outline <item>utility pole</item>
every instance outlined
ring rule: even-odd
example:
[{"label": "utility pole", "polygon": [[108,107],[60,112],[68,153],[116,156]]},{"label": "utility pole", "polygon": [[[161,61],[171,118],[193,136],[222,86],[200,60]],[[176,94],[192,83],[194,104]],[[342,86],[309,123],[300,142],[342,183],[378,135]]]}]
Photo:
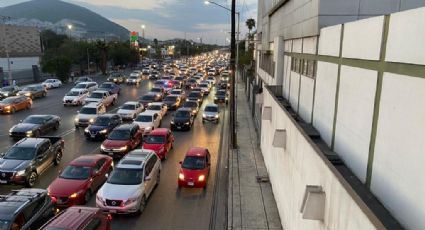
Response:
[{"label": "utility pole", "polygon": [[87,62],[88,66],[87,73],[88,71],[88,76],[90,76],[90,61],[89,52],[89,48],[87,48]]},{"label": "utility pole", "polygon": [[231,143],[231,147],[234,149],[238,148],[237,147],[236,132],[236,126],[235,121],[236,123],[235,104],[235,79],[236,73],[235,62],[236,50],[235,43],[236,45],[235,38],[235,18],[236,10],[235,12],[236,4],[236,0],[232,0],[231,5],[231,47],[230,66],[231,70],[230,87],[230,125]]},{"label": "utility pole", "polygon": [[8,79],[9,85],[12,85],[12,73],[11,66],[10,57],[8,49],[7,37],[6,30],[6,21],[11,19],[11,17],[7,16],[0,16],[3,22],[3,32],[4,36],[3,43],[7,60],[8,66]]}]

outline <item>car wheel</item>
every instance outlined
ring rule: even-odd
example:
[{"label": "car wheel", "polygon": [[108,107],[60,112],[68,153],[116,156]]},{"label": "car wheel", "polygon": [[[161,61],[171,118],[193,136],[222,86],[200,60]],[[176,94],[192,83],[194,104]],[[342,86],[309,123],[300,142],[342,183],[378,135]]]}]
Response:
[{"label": "car wheel", "polygon": [[17,110],[13,107],[12,106],[11,112],[13,115],[16,111]]},{"label": "car wheel", "polygon": [[31,104],[29,102],[26,108],[26,109],[30,109],[31,108]]},{"label": "car wheel", "polygon": [[89,202],[92,195],[91,191],[89,190],[87,190],[84,197],[84,204],[87,204]]},{"label": "car wheel", "polygon": [[147,200],[144,194],[142,198],[143,199],[141,199],[139,207],[138,214],[142,214],[147,204]]},{"label": "car wheel", "polygon": [[36,172],[34,171],[32,171],[29,176],[26,183],[26,187],[29,187],[30,188],[34,186],[38,176]]},{"label": "car wheel", "polygon": [[55,166],[59,165],[62,157],[62,151],[58,151],[56,154],[55,158],[53,163],[54,163]]},{"label": "car wheel", "polygon": [[60,126],[59,122],[56,122],[54,126],[54,130],[58,130],[59,128],[59,124]]}]

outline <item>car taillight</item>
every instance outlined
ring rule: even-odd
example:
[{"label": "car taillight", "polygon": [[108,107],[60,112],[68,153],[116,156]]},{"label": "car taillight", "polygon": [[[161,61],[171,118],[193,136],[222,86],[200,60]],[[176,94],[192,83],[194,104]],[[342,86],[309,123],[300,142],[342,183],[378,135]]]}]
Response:
[{"label": "car taillight", "polygon": [[112,221],[112,215],[110,214],[107,215],[107,220],[110,221]]}]

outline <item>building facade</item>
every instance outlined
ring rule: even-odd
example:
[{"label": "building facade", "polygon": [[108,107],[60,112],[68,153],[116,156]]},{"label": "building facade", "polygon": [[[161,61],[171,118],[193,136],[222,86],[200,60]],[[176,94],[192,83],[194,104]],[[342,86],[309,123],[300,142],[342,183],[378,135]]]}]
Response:
[{"label": "building facade", "polygon": [[[420,177],[425,171],[422,166],[425,134],[421,131],[425,128],[425,110],[420,105],[425,99],[425,82],[424,29],[425,8],[417,8],[425,5],[425,1],[382,0],[282,0],[278,1],[259,1],[256,54],[256,86],[262,90],[256,91],[256,105],[261,108],[261,147],[270,176],[284,229],[395,229],[399,228],[422,229],[425,224],[425,201],[419,197],[425,192],[425,183]],[[311,213],[319,214],[320,218],[309,218]],[[316,204],[309,207],[309,196]]]}]

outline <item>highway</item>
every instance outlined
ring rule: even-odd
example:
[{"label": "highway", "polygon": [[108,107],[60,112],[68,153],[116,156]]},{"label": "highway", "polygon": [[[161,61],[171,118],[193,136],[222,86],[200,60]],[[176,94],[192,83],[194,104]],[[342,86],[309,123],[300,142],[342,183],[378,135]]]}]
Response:
[{"label": "highway", "polygon": [[[222,105],[220,124],[207,123],[203,124],[201,114],[197,116],[194,125],[189,132],[173,132],[175,139],[175,145],[167,160],[162,162],[161,182],[148,201],[148,205],[142,215],[118,216],[114,214],[112,222],[112,229],[209,229],[211,209],[213,202],[216,171],[220,144],[221,140],[223,123],[227,121],[227,109]],[[57,175],[59,171],[72,160],[81,155],[100,153],[100,142],[87,141],[83,136],[84,128],[75,130],[73,120],[80,107],[64,107],[62,103],[63,96],[72,88],[73,84],[67,84],[61,88],[49,90],[46,98],[34,100],[33,107],[29,110],[20,111],[12,115],[0,115],[0,152],[3,152],[15,142],[8,137],[8,130],[19,121],[32,114],[53,114],[62,117],[60,129],[48,134],[62,136],[65,141],[65,151],[61,163],[58,167],[51,167],[39,177],[35,187],[40,188],[47,188]],[[211,153],[211,169],[207,189],[177,189],[177,183],[178,171],[180,166],[178,162],[182,160],[187,150],[193,146],[207,147]],[[127,101],[134,100],[147,92],[153,85],[153,81],[143,80],[139,86],[129,86],[122,84],[121,94],[116,105],[108,108],[108,114],[116,111],[120,105]],[[0,194],[6,194],[12,190],[21,188],[21,186],[11,185],[0,185]],[[214,96],[214,88],[211,94],[205,98],[202,108],[208,103],[212,103]],[[171,116],[169,112],[162,122],[162,127],[169,127]],[[107,77],[94,77],[98,83],[105,81]],[[95,206],[95,195],[87,205]]]}]

